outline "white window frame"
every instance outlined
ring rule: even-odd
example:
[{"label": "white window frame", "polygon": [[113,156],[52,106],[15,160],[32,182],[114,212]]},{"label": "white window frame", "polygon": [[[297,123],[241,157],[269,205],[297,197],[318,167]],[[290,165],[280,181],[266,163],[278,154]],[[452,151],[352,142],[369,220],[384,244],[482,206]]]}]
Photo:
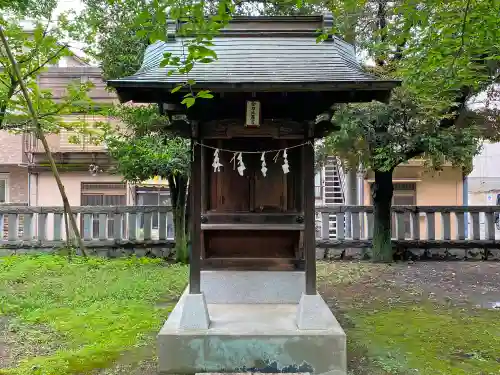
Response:
[{"label": "white window frame", "polygon": [[10,178],[9,173],[0,173],[0,180],[4,180],[5,182],[5,202],[0,202],[1,203],[10,203]]},{"label": "white window frame", "polygon": [[[315,185],[315,198],[316,202],[321,201],[321,204],[323,204],[324,198],[324,189],[325,185],[324,178],[325,173],[324,172],[324,167],[321,168],[321,169],[316,172],[314,177]],[[319,185],[317,185],[317,180],[319,176]]]}]

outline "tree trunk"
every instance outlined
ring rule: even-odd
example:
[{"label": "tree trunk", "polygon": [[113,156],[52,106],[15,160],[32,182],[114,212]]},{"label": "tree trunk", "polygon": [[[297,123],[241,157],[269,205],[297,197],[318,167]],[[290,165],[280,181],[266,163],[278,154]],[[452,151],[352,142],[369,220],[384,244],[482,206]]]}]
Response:
[{"label": "tree trunk", "polygon": [[188,178],[187,185],[188,185],[187,190],[186,206],[185,215],[185,231],[187,235],[187,240],[189,243],[190,239],[191,218],[191,196],[192,192],[190,180]]},{"label": "tree trunk", "polygon": [[188,256],[186,235],[185,226],[185,207],[181,207],[173,210],[174,223],[175,241],[175,256],[176,262],[183,263],[188,263]]},{"label": "tree trunk", "polygon": [[374,224],[372,250],[373,254],[373,262],[393,262],[393,252],[391,240],[391,209],[393,193],[392,174],[392,170],[388,171],[375,171],[375,180],[372,192],[374,212]]},{"label": "tree trunk", "polygon": [[175,246],[175,257],[177,262],[184,263],[188,263],[188,258],[186,234],[186,227],[185,222],[186,218],[187,178],[177,175],[175,176],[168,176],[172,208],[174,224]]}]

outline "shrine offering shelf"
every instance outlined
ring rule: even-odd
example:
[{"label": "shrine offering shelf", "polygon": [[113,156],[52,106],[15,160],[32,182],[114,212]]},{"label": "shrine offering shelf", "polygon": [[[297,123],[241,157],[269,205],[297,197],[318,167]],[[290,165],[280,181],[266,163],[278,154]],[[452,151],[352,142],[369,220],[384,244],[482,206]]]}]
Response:
[{"label": "shrine offering shelf", "polygon": [[259,224],[223,223],[218,224],[201,224],[201,230],[246,230],[255,231],[259,230],[274,231],[278,230],[281,231],[300,231],[304,230],[304,224]]},{"label": "shrine offering shelf", "polygon": [[[251,213],[221,213],[207,212],[202,215],[202,225],[238,224],[239,225],[279,225],[281,230],[283,226],[289,225],[294,226],[298,224],[303,224],[303,213],[297,212],[273,213],[261,213],[257,212]],[[207,229],[213,227],[206,227]],[[301,230],[304,228],[299,228]]]},{"label": "shrine offering shelf", "polygon": [[303,270],[304,268],[303,260],[299,260],[290,258],[222,258],[201,259],[201,268],[205,270],[240,270],[253,271],[257,270],[276,271],[292,271]]}]

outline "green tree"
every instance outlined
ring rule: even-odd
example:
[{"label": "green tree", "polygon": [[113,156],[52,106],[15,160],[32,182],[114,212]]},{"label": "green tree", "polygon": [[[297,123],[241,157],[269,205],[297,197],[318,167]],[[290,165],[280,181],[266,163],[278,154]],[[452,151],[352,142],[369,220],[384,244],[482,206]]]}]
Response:
[{"label": "green tree", "polygon": [[[6,10],[0,17],[0,34],[2,41],[0,48],[0,130],[22,133],[31,133],[42,143],[48,158],[62,198],[64,206],[83,253],[84,249],[64,188],[45,138],[45,133],[57,133],[63,128],[70,127],[64,121],[62,115],[87,110],[90,104],[87,93],[91,86],[90,83],[70,84],[62,100],[54,100],[51,91],[40,89],[37,79],[46,67],[57,63],[61,57],[70,55],[69,46],[61,42],[63,38],[63,31],[60,24],[52,21],[56,0],[42,0],[37,2],[27,1],[16,1],[0,7]],[[86,126],[80,123],[75,123],[70,126],[84,131]]]},{"label": "green tree", "polygon": [[145,49],[149,42],[149,35],[140,32],[142,28],[137,19],[141,13],[153,12],[152,2],[148,0],[83,0],[84,10],[79,13],[75,12],[64,19],[65,27],[70,30],[70,35],[83,43],[85,53],[98,62],[103,71],[103,79],[109,79],[123,77],[135,73],[139,68],[142,62]]},{"label": "green tree", "polygon": [[187,248],[186,221],[187,193],[189,178],[189,168],[191,156],[188,140],[173,136],[168,129],[169,122],[165,116],[161,116],[156,105],[146,106],[118,106],[111,111],[110,115],[119,121],[121,125],[107,132],[105,139],[110,154],[116,161],[116,172],[122,175],[124,180],[134,183],[144,181],[154,176],[160,176],[168,180],[174,221],[176,260],[185,263],[188,259]]},{"label": "green tree", "polygon": [[398,165],[417,156],[424,156],[430,165],[439,168],[445,160],[465,168],[470,167],[472,156],[477,152],[481,134],[474,124],[485,125],[484,117],[479,113],[470,116],[471,112],[467,105],[471,98],[498,81],[498,39],[499,21],[490,7],[498,8],[500,4],[487,1],[418,2],[407,0],[391,2],[378,0],[374,1],[352,1],[346,4],[334,3],[332,11],[338,16],[339,23],[336,30],[343,33],[349,41],[356,41],[368,60],[375,62],[372,72],[386,78],[402,79],[403,88],[395,91],[392,98],[388,104],[377,103],[340,106],[333,118],[342,129],[328,138],[325,143],[330,151],[338,154],[355,166],[360,162],[375,173],[375,180],[372,191],[375,215],[374,239],[373,243],[374,259],[380,261],[392,261],[392,253],[390,237],[390,211],[392,196],[392,172]]},{"label": "green tree", "polygon": [[[125,181],[137,183],[155,176],[165,177],[169,183],[171,203],[173,212],[176,244],[176,259],[180,262],[187,262],[187,230],[186,225],[188,217],[187,206],[187,195],[189,176],[190,150],[188,142],[177,137],[169,131],[169,123],[167,118],[159,114],[157,105],[139,106],[120,105],[111,109],[109,115],[120,122],[120,126],[110,127],[104,124],[106,142],[110,154],[117,162],[116,172],[122,175]],[[74,36],[80,35],[86,43],[85,51],[98,61],[103,71],[103,76],[107,79],[117,78],[133,74],[140,68],[146,47],[153,38],[154,30],[159,24],[145,18],[154,11],[151,1],[119,0],[84,0],[85,11],[76,17],[74,22],[66,21]],[[160,28],[164,34],[164,22]]]},{"label": "green tree", "polygon": [[[28,85],[31,99],[36,106],[39,114],[39,121],[45,131],[54,132],[67,125],[61,120],[61,115],[77,112],[87,109],[90,103],[86,94],[92,85],[88,83],[71,84],[68,88],[66,96],[60,101],[53,101],[51,90],[41,90],[37,83],[37,78],[47,66],[55,64],[64,56],[70,56],[71,52],[68,45],[61,42],[65,36],[57,24],[51,24],[51,14],[50,0],[42,12],[30,12],[32,18],[29,23],[25,21],[26,12],[11,12],[9,16],[0,17],[0,22],[12,53],[19,67],[21,78]],[[0,129],[20,130],[25,131],[30,119],[24,99],[20,94],[20,80],[16,76],[12,65],[4,49],[0,55]]]},{"label": "green tree", "polygon": [[445,128],[440,128],[440,118],[429,114],[420,104],[418,100],[402,89],[396,89],[389,103],[374,102],[365,104],[354,104],[339,106],[333,119],[341,129],[325,139],[324,146],[328,151],[336,154],[348,163],[351,168],[356,168],[360,165],[374,173],[375,180],[372,186],[372,194],[374,210],[373,259],[377,261],[392,261],[393,255],[391,240],[391,205],[393,193],[392,175],[397,166],[417,156],[424,156],[429,167],[439,169],[446,163],[451,163],[454,167],[470,168],[473,157],[479,149],[480,137],[479,129],[472,124],[465,128],[452,126]]}]

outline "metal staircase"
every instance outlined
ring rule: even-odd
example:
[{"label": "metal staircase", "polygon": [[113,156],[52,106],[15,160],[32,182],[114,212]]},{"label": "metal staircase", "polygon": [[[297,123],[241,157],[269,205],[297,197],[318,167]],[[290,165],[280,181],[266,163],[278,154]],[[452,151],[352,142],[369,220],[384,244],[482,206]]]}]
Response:
[{"label": "metal staircase", "polygon": [[[345,204],[345,184],[344,173],[341,160],[334,156],[328,156],[323,171],[324,180],[323,199],[325,206],[340,205]],[[337,224],[336,215],[333,214],[329,216],[329,238],[336,238],[337,230]]]}]

